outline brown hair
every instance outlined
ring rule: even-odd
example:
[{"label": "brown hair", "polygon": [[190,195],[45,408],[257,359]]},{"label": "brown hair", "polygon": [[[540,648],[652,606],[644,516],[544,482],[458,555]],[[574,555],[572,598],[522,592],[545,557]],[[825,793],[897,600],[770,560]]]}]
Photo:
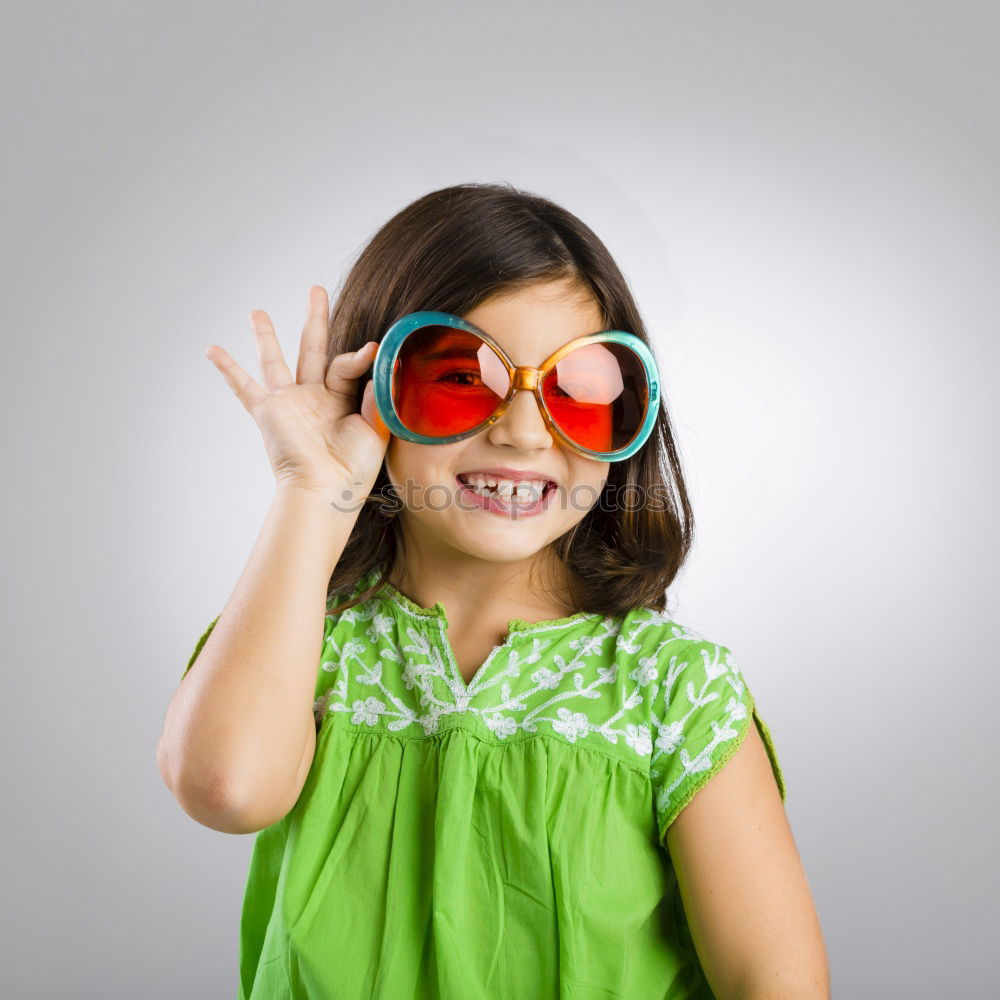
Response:
[{"label": "brown hair", "polygon": [[[344,281],[330,317],[328,364],[336,354],[358,349],[370,340],[379,341],[392,322],[415,310],[439,310],[462,316],[492,295],[540,282],[573,278],[598,301],[605,328],[632,332],[653,349],[626,280],[602,241],[575,215],[545,198],[504,184],[464,183],[431,192],[411,203],[386,222],[364,247]],[[617,616],[642,606],[664,612],[667,592],[692,545],[693,516],[662,394],[653,434],[633,457],[609,464],[605,492],[576,526],[552,543],[555,555],[569,571],[571,593],[578,610]],[[328,585],[328,598],[349,593],[364,575],[380,564],[384,569],[374,585],[338,607],[346,608],[368,598],[390,576],[403,544],[391,502],[365,502]],[[373,499],[395,497],[384,464],[371,491]],[[655,505],[645,501],[634,509],[618,500],[605,502],[605,494],[628,500],[626,485],[639,497],[656,497]],[[358,382],[358,409],[369,374]]]}]

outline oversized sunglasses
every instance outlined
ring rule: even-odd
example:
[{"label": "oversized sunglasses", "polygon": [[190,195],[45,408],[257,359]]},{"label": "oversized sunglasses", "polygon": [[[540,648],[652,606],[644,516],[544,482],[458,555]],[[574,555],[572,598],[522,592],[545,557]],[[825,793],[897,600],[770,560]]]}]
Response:
[{"label": "oversized sunglasses", "polygon": [[551,354],[538,368],[515,365],[502,348],[489,334],[462,318],[445,312],[423,311],[407,314],[391,325],[380,342],[372,368],[375,401],[384,424],[399,438],[426,445],[456,442],[477,433],[499,420],[519,388],[532,391],[548,429],[568,447],[582,457],[616,462],[630,457],[645,443],[653,429],[659,406],[659,378],[653,354],[642,340],[631,333],[609,329],[575,338]]}]

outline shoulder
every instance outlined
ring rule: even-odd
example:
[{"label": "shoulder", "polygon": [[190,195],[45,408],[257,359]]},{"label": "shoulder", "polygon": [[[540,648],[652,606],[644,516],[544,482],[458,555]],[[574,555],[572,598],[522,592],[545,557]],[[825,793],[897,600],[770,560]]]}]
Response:
[{"label": "shoulder", "polygon": [[[328,594],[326,604],[326,615],[329,629],[331,623],[345,622],[350,625],[357,621],[370,620],[377,611],[380,601],[376,595],[371,594],[356,603],[351,603],[367,589],[372,579],[371,574],[366,574],[348,587],[338,592]],[[344,606],[350,604],[349,608]]]},{"label": "shoulder", "polygon": [[620,617],[616,645],[619,660],[632,658],[636,665],[644,669],[643,682],[662,680],[664,667],[679,662],[683,663],[701,648],[715,648],[717,644],[709,641],[701,632],[687,624],[676,619],[671,613],[641,606]]},{"label": "shoulder", "polygon": [[[748,717],[753,705],[740,665],[729,646],[673,619],[665,619],[655,630],[654,647],[648,661],[648,671],[652,675],[649,693],[650,724],[655,735],[654,760],[657,750],[670,754],[682,743],[690,743],[692,737],[712,733],[719,740],[735,734],[733,726]],[[686,759],[689,754],[682,752],[681,758]]]},{"label": "shoulder", "polygon": [[623,617],[616,642],[618,664],[629,667],[629,676],[644,689],[651,727],[661,727],[666,719],[676,720],[678,716],[685,717],[689,708],[701,709],[725,698],[725,705],[733,699],[733,710],[738,712],[738,703],[744,702],[745,684],[740,667],[729,646],[713,639],[668,613],[648,608],[636,608]]},{"label": "shoulder", "polygon": [[647,704],[651,741],[650,771],[661,838],[685,805],[735,755],[755,722],[772,769],[781,798],[785,797],[784,779],[769,729],[759,715],[754,697],[737,657],[727,645],[671,620],[664,625],[646,669],[651,677]]}]

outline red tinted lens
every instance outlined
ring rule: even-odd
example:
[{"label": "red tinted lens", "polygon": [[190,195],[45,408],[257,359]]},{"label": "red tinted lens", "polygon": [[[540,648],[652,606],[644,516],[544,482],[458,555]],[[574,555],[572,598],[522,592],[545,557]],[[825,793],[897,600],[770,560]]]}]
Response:
[{"label": "red tinted lens", "polygon": [[585,449],[597,452],[612,452],[623,448],[636,436],[644,421],[649,395],[645,369],[640,357],[627,346],[613,342],[592,342],[572,351],[561,359],[543,380],[542,391],[549,413],[567,437]]},{"label": "red tinted lens", "polygon": [[411,431],[431,437],[446,437],[472,430],[490,417],[506,395],[510,382],[506,367],[489,345],[471,332],[440,325],[418,327],[404,339],[396,359],[392,382],[393,401],[401,422]]}]

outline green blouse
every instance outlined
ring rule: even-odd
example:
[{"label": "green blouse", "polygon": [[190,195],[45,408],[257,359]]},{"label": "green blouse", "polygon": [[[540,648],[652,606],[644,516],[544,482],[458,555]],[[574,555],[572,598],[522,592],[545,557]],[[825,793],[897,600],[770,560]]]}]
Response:
[{"label": "green blouse", "polygon": [[[386,583],[368,600],[338,614],[344,595],[329,601],[314,701],[318,737],[314,760],[297,803],[284,818],[256,834],[245,888],[240,929],[240,1000],[557,998],[561,1000],[712,998],[693,944],[664,835],[681,810],[738,749],[753,718],[764,741],[782,800],[786,789],[771,738],[732,652],[654,610],[641,607],[619,618],[584,612],[544,622],[511,621],[507,635],[466,685],[449,646],[445,606],[423,608]],[[351,597],[375,582],[375,569],[355,585]],[[218,618],[201,637],[187,665],[191,667]]]}]

